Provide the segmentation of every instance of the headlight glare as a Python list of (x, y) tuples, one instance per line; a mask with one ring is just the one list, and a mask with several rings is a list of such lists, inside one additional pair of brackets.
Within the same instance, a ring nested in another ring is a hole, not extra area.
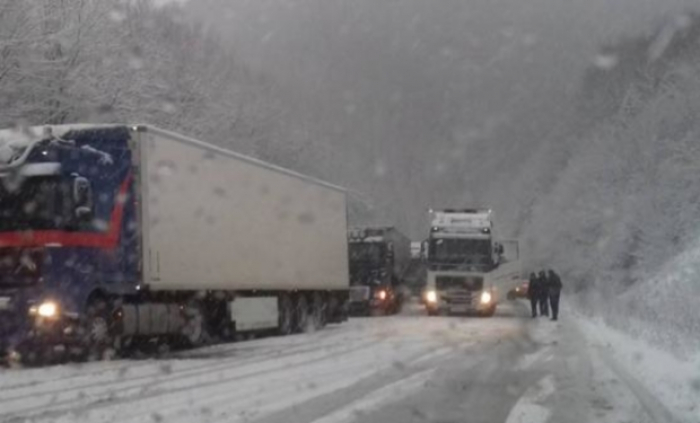
[(58, 306), (55, 302), (51, 301), (47, 301), (42, 303), (37, 307), (31, 310), (36, 310), (36, 314), (42, 317), (48, 318), (52, 318), (57, 316), (58, 312)]
[(438, 299), (436, 291), (428, 291), (426, 294), (426, 300), (431, 303), (433, 303), (437, 302), (437, 298)]
[(481, 303), (483, 304), (487, 304), (491, 302), (492, 298), (491, 294), (487, 291), (483, 291), (481, 295)]

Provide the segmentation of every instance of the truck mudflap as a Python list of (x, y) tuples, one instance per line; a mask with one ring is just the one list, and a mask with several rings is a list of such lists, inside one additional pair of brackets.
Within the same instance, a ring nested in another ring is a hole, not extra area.
[(350, 303), (349, 294), (347, 291), (341, 294), (336, 294), (331, 297), (328, 303), (328, 310), (327, 314), (328, 318), (328, 323), (341, 323), (346, 321), (349, 319), (350, 311)]

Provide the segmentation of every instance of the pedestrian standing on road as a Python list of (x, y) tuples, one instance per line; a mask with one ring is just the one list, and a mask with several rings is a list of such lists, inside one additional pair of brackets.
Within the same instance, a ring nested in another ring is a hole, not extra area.
[(548, 295), (548, 286), (549, 282), (546, 274), (544, 270), (540, 270), (538, 277), (538, 299), (540, 310), (540, 315), (549, 317), (549, 309), (548, 304), (549, 300)]
[(529, 277), (528, 292), (528, 296), (530, 300), (531, 306), (532, 318), (537, 318), (537, 307), (539, 299), (539, 280), (536, 274), (532, 272)]
[(553, 270), (549, 269), (548, 274), (548, 291), (549, 301), (551, 306), (552, 312), (552, 320), (557, 322), (558, 318), (560, 295), (562, 288), (562, 283), (560, 277)]

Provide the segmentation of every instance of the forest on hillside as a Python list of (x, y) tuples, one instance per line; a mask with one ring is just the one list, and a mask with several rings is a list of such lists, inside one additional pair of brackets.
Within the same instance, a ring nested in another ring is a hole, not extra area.
[(221, 41), (216, 34), (188, 21), (177, 6), (156, 7), (151, 0), (125, 1), (101, 0), (0, 0), (0, 127), (78, 122), (145, 122), (197, 137), (298, 170), (313, 171), (316, 146), (312, 147), (304, 127), (288, 120), (274, 92), (274, 84), (262, 75), (251, 72)]
[(616, 311), (608, 314), (633, 316), (646, 324), (678, 329), (694, 337), (700, 330), (700, 318), (692, 305), (700, 290), (697, 280), (700, 268), (686, 257), (698, 248), (700, 203), (700, 14), (687, 13), (676, 17), (651, 33), (626, 37), (603, 46), (586, 73), (580, 88), (577, 121), (580, 131), (570, 139), (552, 140), (538, 160), (547, 161), (560, 160), (560, 170), (547, 178), (550, 184), (532, 190), (526, 186), (543, 175), (531, 173), (512, 189), (528, 192), (531, 197), (523, 196), (529, 209), (518, 223), (534, 263), (553, 263), (564, 271), (583, 301), (601, 311)]
[[(315, 134), (312, 124), (296, 117), (273, 80), (259, 72), (251, 71), (234, 53), (216, 32), (190, 20), (177, 3), (158, 6), (153, 0), (0, 0), (0, 128), (69, 123), (148, 123), (191, 136), (304, 173), (342, 183), (334, 177), (333, 170), (338, 163)], [(353, 195), (350, 206), (351, 217), (358, 220), (370, 212), (365, 200)]]

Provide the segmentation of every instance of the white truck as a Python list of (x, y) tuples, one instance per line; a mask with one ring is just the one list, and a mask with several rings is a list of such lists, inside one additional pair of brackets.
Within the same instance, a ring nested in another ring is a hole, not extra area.
[(517, 241), (497, 241), (494, 236), (494, 227), (493, 216), (491, 210), (475, 209), (447, 210), (431, 211), (431, 228), (427, 246), (427, 280), (423, 300), (429, 315), (448, 314), (468, 314), (473, 313), (485, 316), (493, 316), (499, 303), (503, 300), (508, 291), (518, 284), (521, 276), (521, 269)]
[(98, 353), (143, 338), (183, 339), (195, 345), (249, 331), (271, 330), (287, 334), (347, 319), (349, 279), (347, 234), (346, 193), (339, 187), (172, 132), (145, 125), (66, 125), (0, 133), (0, 350), (22, 355), (41, 347), (62, 345)]

